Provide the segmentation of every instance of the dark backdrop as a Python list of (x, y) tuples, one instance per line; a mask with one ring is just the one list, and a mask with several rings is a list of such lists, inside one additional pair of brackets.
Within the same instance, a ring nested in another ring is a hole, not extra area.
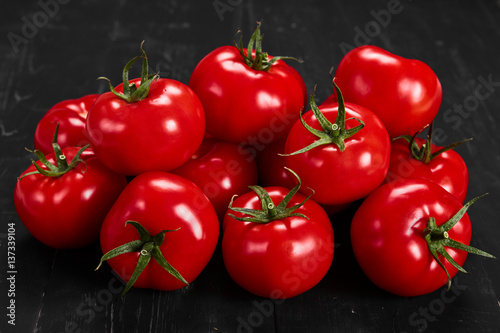
[[(106, 83), (95, 79), (103, 74), (118, 83), (124, 63), (139, 52), (139, 42), (144, 40), (151, 66), (162, 75), (188, 83), (191, 71), (203, 56), (218, 46), (231, 44), (238, 27), (248, 38), (257, 20), (263, 19), (264, 47), (270, 54), (295, 56), (304, 60), (302, 64), (290, 62), (303, 76), (309, 91), (317, 84), (317, 101), (323, 101), (332, 91), (328, 70), (338, 64), (347, 48), (363, 44), (374, 44), (399, 55), (424, 61), (436, 72), (443, 86), (443, 102), (434, 126), (446, 129), (444, 144), (471, 137), (475, 139), (457, 149), (469, 166), (470, 182), (468, 199), (486, 192), (491, 194), (475, 204), (469, 212), (473, 225), (472, 245), (500, 256), (500, 225), (497, 211), (500, 194), (498, 135), (500, 116), (500, 2), (494, 1), (287, 1), (210, 0), (206, 1), (106, 1), (32, 0), (4, 2), (1, 10), (0, 49), (0, 253), (0, 331), (5, 332), (377, 332), (429, 332), (444, 331), (467, 332), (498, 332), (500, 328), (500, 270), (498, 261), (470, 255), (464, 266), (471, 274), (458, 274), (450, 293), (444, 294), (444, 288), (424, 296), (408, 298), (395, 296), (378, 289), (365, 278), (355, 262), (350, 248), (348, 231), (352, 210), (332, 219), (337, 245), (333, 265), (323, 281), (312, 290), (294, 298), (277, 303), (249, 294), (233, 283), (225, 271), (219, 251), (198, 279), (188, 288), (172, 292), (133, 289), (122, 301), (117, 293), (122, 286), (108, 267), (93, 272), (101, 253), (98, 244), (82, 250), (56, 251), (37, 242), (26, 230), (14, 211), (12, 195), (17, 176), (30, 164), (29, 155), (23, 147), (33, 147), (33, 134), (37, 123), (46, 110), (59, 101), (105, 91)], [(8, 296), (7, 238), (9, 223), (15, 228), (16, 267), (15, 282), (16, 326), (8, 325)], [(488, 97), (479, 99), (475, 88), (485, 80), (490, 82)], [(454, 115), (453, 121), (443, 115)], [(467, 112), (456, 112), (460, 107)]]

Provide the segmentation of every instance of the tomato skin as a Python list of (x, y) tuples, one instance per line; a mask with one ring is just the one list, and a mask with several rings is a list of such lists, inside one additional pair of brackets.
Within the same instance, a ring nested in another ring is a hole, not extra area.
[(245, 155), (241, 154), (241, 148), (234, 144), (215, 139), (206, 138), (197, 151), (188, 161), (178, 168), (171, 171), (171, 173), (177, 174), (194, 182), (205, 194), (213, 205), (221, 222), (227, 209), (229, 203), (233, 195), (240, 195), (248, 192), (248, 186), (257, 183), (258, 177), (257, 165), (253, 159), (248, 159)]
[(53, 152), (52, 141), (57, 122), (59, 124), (58, 139), (58, 143), (61, 148), (79, 146), (83, 146), (89, 143), (85, 130), (86, 122), (86, 118), (89, 110), (95, 101), (99, 96), (99, 94), (91, 94), (75, 99), (70, 99), (59, 102), (50, 108), (40, 120), (36, 128), (34, 136), (34, 148), (46, 154)]
[[(435, 217), (437, 226), (446, 222), (462, 208), (462, 204), (453, 196), (437, 184), (423, 179), (408, 179), (395, 181), (382, 186), (375, 191), (363, 202), (354, 215), (351, 226), (351, 238), (353, 250), (356, 258), (363, 271), (372, 282), (379, 287), (394, 294), (404, 296), (415, 296), (429, 293), (446, 284), (448, 280), (445, 272), (433, 258), (425, 240), (423, 232), (430, 217)], [(450, 238), (467, 245), (471, 242), (471, 224), (467, 212), (454, 227), (448, 232)], [(446, 247), (445, 249), (458, 264), (462, 266), (467, 256), (467, 252)], [(441, 260), (452, 277), (459, 271), (441, 257)]]
[[(268, 145), (260, 154), (259, 165), (259, 181), (262, 186), (282, 186), (290, 189), (298, 184), (297, 180), (286, 168), (286, 157), (278, 154), (284, 154), (286, 141), (286, 138)], [(346, 204), (334, 205), (321, 205), (325, 212), (330, 216), (334, 215), (344, 210), (352, 204), (347, 202)]]
[[(119, 173), (127, 175), (135, 175), (148, 171), (158, 170), (167, 171), (175, 168), (187, 161), (200, 145), (204, 135), (205, 121), (203, 108), (198, 98), (190, 88), (179, 81), (168, 79), (159, 79), (152, 82), (148, 96), (144, 99), (133, 104), (115, 96), (112, 92), (104, 93), (97, 99), (87, 118), (87, 134), (97, 157), (109, 168)], [(129, 82), (139, 84), (141, 79), (136, 79)], [(116, 91), (122, 92), (122, 85), (118, 85)]]
[(361, 105), (371, 110), (380, 117), (387, 129), (391, 138), (410, 133), (415, 133), (425, 126), (433, 121), (439, 109), (442, 98), (442, 88), (439, 80), (431, 68), (422, 61), (400, 57), (376, 46), (368, 45), (355, 48), (346, 54), (339, 63), (335, 73), (336, 83), (342, 91), (345, 101)]
[[(127, 220), (137, 221), (153, 236), (164, 230), (181, 229), (165, 233), (165, 239), (160, 248), (165, 258), (188, 282), (192, 282), (201, 272), (210, 260), (217, 244), (219, 233), (219, 225), (215, 211), (206, 197), (194, 183), (180, 176), (160, 171), (153, 171), (143, 173), (137, 176), (129, 183), (108, 213), (102, 227), (100, 238), (102, 251), (105, 253), (123, 244), (139, 239), (137, 230), (131, 226), (124, 226)], [(173, 290), (185, 287), (185, 284), (178, 280), (163, 269), (155, 260), (151, 260), (135, 283), (134, 287), (162, 290)], [(137, 263), (139, 252), (122, 254), (107, 261), (111, 267), (120, 277), (126, 281), (130, 279)]]
[(207, 122), (207, 132), (222, 140), (238, 144), (265, 145), (284, 137), (299, 115), (307, 100), (307, 93), (305, 84), (297, 71), (281, 60), (274, 63), (268, 72), (252, 69), (244, 61), (236, 47), (232, 46), (222, 46), (209, 53), (197, 64), (190, 78), (189, 85), (199, 97), (205, 110)]
[[(362, 120), (365, 124), (364, 128), (353, 136), (345, 140), (345, 149), (342, 153), (335, 144), (322, 145), (303, 153), (286, 157), (286, 165), (300, 176), (303, 185), (300, 189), (307, 192), (306, 188), (311, 188), (315, 191), (314, 200), (323, 205), (344, 205), (365, 197), (381, 184), (386, 176), (389, 165), (390, 153), (390, 140), (386, 130), (380, 119), (368, 109), (352, 103), (345, 103), (346, 119), (354, 117)], [(298, 120), (289, 133), (285, 147), (285, 152), (289, 154), (305, 147), (317, 140), (316, 136), (309, 132)], [(334, 123), (338, 112), (338, 103), (323, 103), (318, 108), (330, 122)], [(308, 111), (302, 116), (305, 122), (314, 128), (320, 130), (321, 126), (312, 112)], [(354, 119), (346, 120), (346, 129), (352, 128), (360, 124)]]
[[(391, 159), (388, 173), (386, 179), (387, 182), (397, 179), (416, 178), (429, 180), (441, 186), (457, 198), (460, 202), (464, 203), (467, 193), (469, 179), (469, 175), (467, 165), (460, 155), (455, 150), (448, 150), (436, 156), (427, 163), (418, 160), (412, 157), (410, 152), (408, 143), (404, 140), (397, 140), (392, 142), (391, 151)], [(431, 144), (431, 152), (433, 153), (442, 148), (442, 147)], [(416, 143), (420, 146), (426, 141), (421, 138), (415, 138)]]
[[(256, 295), (278, 299), (284, 299), (296, 296), (308, 290), (317, 284), (326, 274), (332, 263), (334, 251), (334, 238), (333, 229), (327, 215), (321, 207), (311, 199), (295, 212), (308, 216), (310, 220), (300, 217), (290, 217), (265, 224), (238, 221), (227, 214), (224, 220), (224, 228), (222, 242), (222, 253), (225, 266), (232, 279), (244, 289)], [(232, 207), (243, 207), (255, 209), (262, 209), (261, 201), (254, 192), (249, 192), (235, 199)], [(277, 205), (290, 189), (277, 186), (264, 188)], [(305, 199), (304, 195), (297, 193), (287, 207), (294, 205)], [(240, 213), (232, 212), (236, 216), (244, 216)]]
[[(88, 245), (98, 240), (101, 225), (109, 209), (127, 183), (126, 178), (109, 170), (92, 154), (84, 152), (81, 157), (86, 163), (79, 162), (76, 167), (65, 174), (56, 178), (44, 176), (40, 174), (29, 175), (17, 181), (14, 193), (14, 204), (20, 219), (33, 236), (46, 245), (57, 249), (80, 248)], [(80, 148), (69, 147), (62, 150), (68, 161), (72, 160)], [(54, 153), (45, 156), (51, 163), (55, 163)], [(21, 176), (36, 169), (32, 164)], [(37, 160), (38, 165), (45, 167)]]

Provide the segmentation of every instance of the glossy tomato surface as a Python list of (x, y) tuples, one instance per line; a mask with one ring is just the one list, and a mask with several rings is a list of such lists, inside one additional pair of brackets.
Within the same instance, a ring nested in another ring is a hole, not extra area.
[[(351, 238), (354, 254), (363, 271), (374, 284), (387, 291), (402, 296), (415, 296), (429, 293), (445, 285), (448, 280), (445, 272), (436, 261), (429, 250), (424, 235), (424, 230), (427, 226), (429, 218), (434, 217), (438, 227), (453, 217), (462, 207), (461, 202), (437, 184), (423, 179), (410, 179), (391, 182), (380, 187), (365, 200), (356, 212), (351, 225)], [(448, 233), (450, 238), (469, 246), (471, 236), (471, 224), (467, 212)], [(461, 267), (467, 258), (467, 252), (446, 247), (446, 251)], [(459, 271), (440, 256), (451, 277)]]
[(97, 94), (89, 94), (76, 99), (70, 99), (59, 102), (49, 109), (37, 125), (34, 136), (34, 145), (36, 149), (46, 154), (53, 152), (52, 141), (54, 132), (56, 127), (56, 123), (59, 124), (58, 137), (58, 143), (61, 148), (77, 146), (83, 146), (89, 143), (85, 130), (86, 123), (86, 119), (89, 110), (95, 101), (100, 96)]
[[(17, 181), (14, 193), (14, 202), (16, 210), (22, 222), (33, 236), (46, 245), (57, 249), (80, 248), (88, 245), (98, 240), (101, 226), (108, 211), (127, 183), (126, 178), (109, 170), (92, 153), (82, 154), (85, 163), (79, 162), (74, 169), (59, 177), (49, 177), (39, 174), (28, 175)], [(80, 148), (71, 147), (62, 149), (68, 161), (72, 160)], [(51, 163), (55, 163), (54, 153), (45, 156)], [(21, 176), (36, 169), (32, 164)], [(38, 160), (37, 162), (42, 168), (47, 169)]]
[[(198, 148), (204, 136), (205, 122), (203, 107), (194, 92), (186, 85), (178, 81), (169, 79), (159, 79), (152, 82), (148, 96), (144, 99), (137, 102), (131, 103), (117, 97), (111, 92), (104, 93), (96, 101), (87, 118), (87, 133), (96, 155), (106, 166), (119, 173), (127, 175), (136, 175), (143, 172), (156, 170), (167, 171), (175, 168), (181, 165), (191, 157)], [(141, 79), (134, 79), (132, 83), (139, 84)], [(115, 89), (122, 93), (122, 84)]]
[[(353, 128), (360, 124), (355, 118), (362, 120), (366, 124), (360, 131), (345, 140), (345, 150), (341, 151), (335, 144), (322, 145), (300, 154), (287, 156), (285, 164), (300, 176), (303, 185), (300, 191), (308, 191), (307, 188), (311, 188), (315, 191), (314, 200), (323, 205), (344, 205), (365, 197), (381, 184), (385, 178), (389, 167), (390, 151), (390, 140), (386, 130), (380, 119), (371, 111), (361, 106), (350, 103), (345, 103), (346, 117), (346, 129)], [(285, 147), (285, 153), (290, 154), (303, 148), (316, 141), (317, 137), (307, 130), (298, 120), (289, 133)], [(334, 123), (338, 112), (338, 103), (324, 103), (318, 108), (330, 122)], [(315, 129), (322, 130), (320, 125), (313, 112), (309, 111), (303, 115), (304, 121)]]
[(403, 58), (376, 46), (367, 45), (355, 48), (345, 55), (340, 62), (335, 73), (336, 83), (342, 91), (345, 101), (361, 105), (369, 109), (379, 116), (386, 127), (391, 138), (410, 133), (415, 133), (426, 125), (431, 123), (439, 110), (442, 98), (442, 88), (439, 80), (433, 70), (425, 63), (419, 60)]
[[(154, 171), (140, 174), (129, 183), (108, 213), (102, 227), (100, 237), (102, 251), (105, 253), (121, 245), (139, 239), (138, 231), (130, 225), (126, 226), (125, 222), (129, 220), (138, 222), (153, 236), (164, 230), (179, 230), (167, 232), (160, 249), (168, 263), (173, 266), (190, 284), (200, 274), (210, 260), (217, 244), (219, 233), (219, 224), (214, 208), (204, 194), (194, 183), (180, 176), (160, 171)], [(163, 290), (173, 290), (181, 288), (186, 285), (171, 275), (158, 264), (155, 260), (151, 260), (135, 283), (133, 287)], [(130, 278), (137, 264), (140, 252), (123, 253), (107, 261), (114, 271), (127, 282)]]
[[(251, 222), (238, 221), (227, 214), (224, 220), (224, 227), (222, 243), (222, 253), (225, 266), (232, 279), (244, 289), (256, 295), (278, 299), (286, 299), (302, 293), (312, 288), (325, 276), (332, 263), (334, 251), (334, 238), (333, 229), (327, 215), (321, 207), (312, 200), (309, 200), (295, 212), (306, 215), (309, 219), (301, 217), (289, 217), (263, 224)], [(234, 200), (232, 207), (241, 207), (255, 209), (262, 209), (261, 201), (255, 192), (248, 192)], [(290, 190), (288, 188), (277, 187), (265, 187), (276, 206)], [(306, 198), (298, 192), (289, 203), (288, 207), (298, 204)], [(238, 218), (246, 215), (236, 212), (232, 212)]]
[[(460, 202), (464, 203), (467, 193), (469, 179), (469, 175), (467, 165), (461, 156), (455, 150), (448, 150), (436, 156), (427, 163), (416, 159), (410, 154), (409, 144), (404, 140), (401, 139), (393, 141), (391, 149), (391, 159), (388, 173), (386, 178), (386, 182), (392, 181), (398, 179), (415, 178), (428, 180), (438, 184), (457, 198)], [(433, 153), (441, 149), (442, 147), (431, 144), (431, 152)], [(414, 138), (420, 147), (425, 142), (425, 140), (420, 138)]]
[(233, 46), (224, 46), (216, 49), (208, 54), (197, 64), (190, 78), (189, 85), (199, 97), (205, 110), (207, 123), (207, 132), (220, 139), (237, 144), (265, 145), (284, 137), (295, 121), (304, 107), (307, 97), (306, 87), (301, 77), (296, 70), (281, 60), (274, 63), (269, 71), (255, 70), (249, 67), (244, 61), (237, 48)]
[(248, 159), (247, 155), (241, 153), (241, 148), (237, 145), (212, 138), (206, 138), (198, 149), (188, 161), (178, 168), (171, 171), (173, 173), (184, 177), (194, 182), (205, 194), (212, 203), (221, 222), (231, 199), (235, 195), (240, 195), (248, 192), (248, 186), (257, 183), (258, 178), (258, 174), (256, 162), (252, 159)]

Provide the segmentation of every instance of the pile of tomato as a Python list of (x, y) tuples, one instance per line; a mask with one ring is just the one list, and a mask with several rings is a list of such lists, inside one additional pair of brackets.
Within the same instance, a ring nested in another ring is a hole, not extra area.
[[(347, 53), (336, 68), (332, 95), (317, 106), (313, 92), (309, 97), (301, 75), (286, 62), (295, 58), (271, 56), (263, 51), (259, 22), (246, 48), (240, 42), (214, 49), (196, 65), (188, 84), (149, 73), (147, 56), (141, 43), (141, 54), (127, 62), (123, 71), (123, 83), (115, 87), (108, 80), (111, 91), (60, 102), (52, 107), (39, 122), (33, 137), (37, 159), (18, 179), (13, 197), (18, 215), (32, 235), (44, 244), (57, 249), (81, 248), (99, 240), (103, 254), (99, 266), (105, 261), (127, 284), (124, 293), (132, 287), (172, 290), (184, 287), (197, 278), (216, 250), (221, 250), (224, 264), (233, 281), (249, 292), (269, 298), (290, 298), (313, 288), (328, 273), (334, 256), (333, 224), (337, 213), (357, 202), (357, 209), (351, 222), (352, 250), (362, 270), (374, 284), (390, 292), (406, 296), (426, 294), (450, 282), (466, 260), (467, 252), (494, 257), (470, 246), (472, 228), (466, 210), (477, 198), (464, 204), (469, 179), (466, 163), (452, 148), (463, 142), (440, 148), (432, 143), (432, 123), (438, 112), (442, 96), (441, 83), (430, 67), (419, 60), (405, 59), (374, 46), (361, 46)], [(129, 79), (129, 71), (136, 62), (142, 63), (141, 78)]]

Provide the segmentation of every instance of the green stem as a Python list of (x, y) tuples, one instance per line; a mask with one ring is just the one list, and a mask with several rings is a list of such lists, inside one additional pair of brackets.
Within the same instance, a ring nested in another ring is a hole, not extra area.
[(495, 258), (493, 255), (473, 247), (461, 243), (449, 238), (449, 232), (464, 215), (469, 207), (480, 198), (486, 195), (487, 193), (475, 198), (465, 204), (450, 220), (438, 227), (434, 217), (429, 218), (427, 227), (424, 230), (424, 237), (427, 243), (430, 252), (439, 265), (445, 272), (448, 278), (448, 290), (451, 285), (451, 278), (448, 271), (438, 255), (439, 254), (458, 270), (467, 274), (467, 271), (460, 266), (449, 254), (445, 249), (445, 247), (453, 248), (490, 258)]
[(294, 211), (301, 207), (315, 192), (311, 189), (312, 193), (300, 203), (287, 208), (287, 206), (295, 194), (297, 193), (301, 186), (301, 181), (298, 175), (293, 170), (284, 167), (289, 171), (297, 178), (298, 184), (287, 193), (280, 203), (276, 206), (272, 200), (268, 192), (263, 188), (257, 185), (249, 187), (257, 194), (261, 201), (262, 209), (260, 210), (245, 208), (234, 207), (232, 206), (235, 195), (231, 200), (228, 208), (233, 211), (241, 213), (246, 215), (250, 215), (250, 217), (237, 217), (233, 214), (229, 213), (228, 215), (240, 221), (259, 223), (267, 223), (293, 216), (299, 216), (308, 219), (308, 217), (299, 213), (294, 213)]
[[(255, 70), (263, 71), (268, 72), (271, 68), (273, 64), (280, 60), (287, 59), (294, 60), (300, 62), (302, 62), (294, 57), (284, 56), (276, 56), (270, 59), (268, 53), (262, 51), (262, 46), (263, 34), (261, 34), (260, 28), (263, 21), (258, 21), (255, 29), (250, 39), (247, 47), (246, 52), (243, 46), (242, 36), (240, 36), (239, 45), (234, 41), (234, 45), (238, 50), (244, 61), (249, 67)], [(253, 54), (255, 48), (255, 56)], [(242, 31), (238, 31), (239, 34)]]
[(135, 283), (152, 258), (171, 275), (187, 285), (189, 284), (176, 269), (167, 262), (162, 253), (160, 247), (164, 243), (165, 233), (179, 230), (180, 229), (168, 230), (163, 230), (153, 237), (139, 222), (133, 221), (126, 221), (126, 225), (130, 224), (135, 227), (141, 239), (132, 241), (117, 247), (109, 251), (103, 255), (96, 269), (99, 269), (104, 261), (115, 257), (125, 253), (136, 252), (140, 253), (135, 269), (122, 294), (122, 298), (126, 294)]
[(337, 95), (338, 101), (338, 109), (336, 118), (333, 124), (329, 121), (319, 109), (314, 100), (315, 86), (310, 98), (310, 104), (312, 112), (321, 126), (322, 130), (318, 130), (312, 127), (303, 120), (302, 113), (299, 114), (302, 125), (311, 133), (315, 135), (318, 139), (309, 145), (303, 148), (289, 154), (279, 154), (282, 156), (288, 156), (300, 154), (323, 145), (334, 144), (342, 153), (345, 149), (345, 141), (360, 131), (365, 125), (361, 119), (355, 118), (350, 118), (346, 120), (354, 119), (360, 123), (359, 125), (353, 128), (347, 129), (345, 125), (346, 121), (345, 116), (346, 113), (344, 100), (341, 91), (333, 79), (333, 85)]
[(56, 127), (53, 138), (52, 145), (54, 152), (56, 164), (49, 162), (45, 156), (41, 151), (36, 150), (32, 151), (28, 149), (25, 150), (35, 154), (39, 160), (47, 169), (42, 168), (38, 163), (32, 159), (32, 163), (36, 169), (36, 171), (30, 172), (25, 174), (17, 179), (20, 180), (25, 177), (36, 174), (41, 174), (47, 177), (59, 177), (65, 174), (76, 167), (79, 162), (86, 163), (83, 159), (80, 158), (83, 151), (91, 145), (88, 144), (79, 149), (77, 153), (73, 158), (69, 164), (67, 159), (57, 141), (59, 125), (60, 124), (56, 123)]
[[(447, 146), (440, 149), (433, 153), (432, 150), (433, 123), (432, 123), (425, 126), (417, 132), (412, 136), (408, 135), (404, 135), (393, 138), (393, 140), (404, 139), (409, 143), (409, 149), (412, 157), (424, 163), (429, 163), (430, 161), (446, 151), (451, 150), (464, 143), (472, 140), (472, 138), (467, 139), (457, 142), (451, 144)], [(427, 128), (429, 128), (425, 141), (420, 147), (416, 141), (416, 137)]]
[[(148, 96), (151, 83), (155, 80), (159, 78), (159, 74), (149, 74), (148, 58), (143, 48), (144, 40), (140, 46), (142, 54), (141, 56), (137, 56), (130, 60), (125, 66), (122, 73), (123, 89), (123, 93), (117, 92), (113, 86), (108, 78), (104, 77), (100, 77), (97, 79), (103, 79), (108, 81), (111, 92), (116, 96), (130, 103), (137, 102), (144, 99)], [(135, 83), (130, 84), (129, 75), (130, 69), (137, 59), (143, 59), (141, 77), (141, 83), (139, 87), (136, 86)]]

